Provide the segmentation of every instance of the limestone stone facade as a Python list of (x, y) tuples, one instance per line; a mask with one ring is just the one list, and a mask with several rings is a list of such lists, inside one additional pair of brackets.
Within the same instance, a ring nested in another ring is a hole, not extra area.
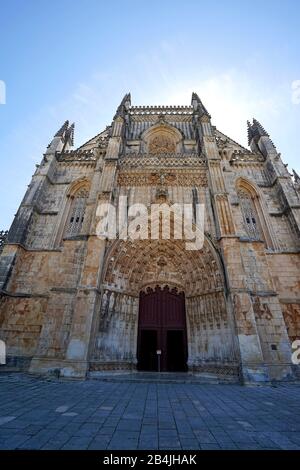
[[(295, 380), (299, 375), (298, 366), (291, 364), (292, 342), (300, 337), (300, 180), (297, 174), (291, 175), (268, 134), (258, 121), (248, 122), (249, 149), (243, 147), (212, 125), (210, 116), (197, 94), (193, 93), (190, 106), (132, 106), (130, 94), (126, 95), (118, 108), (111, 125), (76, 150), (72, 149), (74, 126), (66, 122), (53, 138), (35, 172), (3, 246), (0, 261), (0, 338), (7, 343), (7, 367), (23, 368), (33, 373), (56, 373), (68, 377), (86, 377), (89, 373), (111, 370), (136, 370), (140, 293), (160, 286), (184, 292), (187, 335), (187, 368), (193, 373), (208, 373), (239, 379), (245, 382), (280, 380)], [(104, 201), (115, 204), (120, 196), (127, 196), (128, 204), (141, 203), (148, 207), (155, 202), (205, 204), (204, 244), (201, 250), (187, 251), (183, 240), (149, 239), (125, 240), (107, 240), (97, 236), (98, 204)]]

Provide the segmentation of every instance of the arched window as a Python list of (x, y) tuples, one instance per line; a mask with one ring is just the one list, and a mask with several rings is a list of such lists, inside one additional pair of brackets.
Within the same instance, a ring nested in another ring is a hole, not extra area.
[(183, 142), (184, 136), (180, 130), (164, 121), (163, 117), (158, 123), (145, 130), (141, 135), (142, 145), (141, 151), (144, 153), (147, 153), (151, 155), (181, 153), (183, 150)]
[(246, 232), (249, 238), (255, 240), (264, 240), (263, 233), (257, 209), (257, 205), (254, 196), (248, 191), (244, 188), (238, 188), (238, 196), (241, 210), (243, 219), (243, 224)]
[(88, 192), (87, 188), (83, 187), (77, 191), (72, 197), (69, 211), (68, 216), (66, 223), (65, 232), (64, 237), (74, 236), (80, 234), (84, 218), (86, 206), (86, 202), (88, 197)]
[(242, 224), (249, 240), (256, 240), (263, 241), (267, 249), (280, 249), (271, 223), (268, 216), (268, 209), (263, 194), (255, 187), (253, 183), (243, 178), (239, 178), (236, 182), (236, 188), (242, 219)]

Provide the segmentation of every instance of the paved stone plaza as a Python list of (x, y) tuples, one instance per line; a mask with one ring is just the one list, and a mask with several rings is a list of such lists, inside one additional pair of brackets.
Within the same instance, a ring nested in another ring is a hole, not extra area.
[(7, 449), (194, 449), (300, 449), (300, 384), (279, 385), (275, 387), (265, 386), (244, 387), (237, 385), (170, 383), (158, 383), (106, 382), (98, 380), (76, 381), (47, 380), (26, 375), (16, 373), (0, 375), (0, 449)]

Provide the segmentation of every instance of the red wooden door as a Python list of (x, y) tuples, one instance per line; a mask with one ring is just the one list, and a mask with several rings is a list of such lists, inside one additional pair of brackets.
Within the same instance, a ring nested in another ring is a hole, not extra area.
[(176, 289), (170, 290), (167, 286), (162, 289), (158, 285), (154, 290), (150, 289), (145, 293), (141, 292), (140, 296), (138, 338), (138, 369), (143, 370), (158, 370), (158, 360), (156, 351), (161, 349), (160, 367), (162, 371), (175, 371), (186, 370), (187, 352), (186, 326), (185, 309), (185, 300), (184, 293), (178, 293)]

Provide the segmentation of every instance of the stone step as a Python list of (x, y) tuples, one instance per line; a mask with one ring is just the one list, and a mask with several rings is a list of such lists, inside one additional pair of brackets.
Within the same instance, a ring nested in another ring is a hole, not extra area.
[(94, 380), (99, 380), (109, 382), (113, 382), (152, 383), (173, 383), (182, 384), (186, 383), (191, 384), (207, 384), (230, 383), (238, 383), (238, 377), (219, 377), (213, 374), (203, 373), (194, 374), (188, 373), (171, 373), (173, 372), (165, 373), (139, 372), (130, 372), (126, 373), (122, 372), (98, 372), (90, 372), (87, 378)]

